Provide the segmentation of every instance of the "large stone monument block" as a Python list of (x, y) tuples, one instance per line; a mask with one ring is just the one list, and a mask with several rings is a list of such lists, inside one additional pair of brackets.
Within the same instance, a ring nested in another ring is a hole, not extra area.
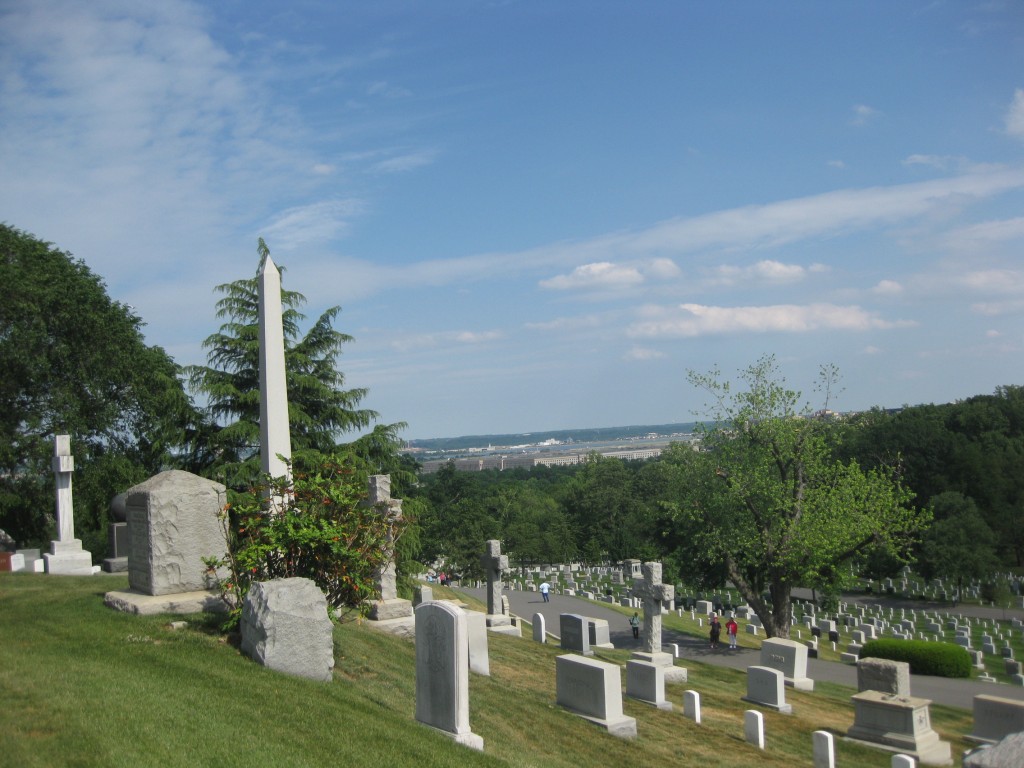
[(225, 489), (223, 485), (184, 471), (171, 470), (159, 474), (132, 488), (126, 493), (126, 505), (131, 544), (131, 554), (128, 571), (131, 590), (155, 596), (211, 589), (212, 583), (202, 558), (222, 555), (227, 548), (219, 515), (224, 499)]
[(326, 597), (313, 581), (303, 578), (290, 578), (256, 583), (251, 586), (244, 604), (241, 622), (241, 651), (262, 665), (280, 672), (321, 681), (331, 681), (334, 664), (333, 645), (333, 625), (328, 615)]

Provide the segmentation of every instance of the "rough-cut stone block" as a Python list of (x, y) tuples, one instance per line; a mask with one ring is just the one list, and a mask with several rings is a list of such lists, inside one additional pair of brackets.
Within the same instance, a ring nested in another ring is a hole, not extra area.
[(911, 696), (910, 675), (909, 663), (875, 658), (866, 658), (857, 661), (857, 679), (859, 692), (871, 690), (898, 696)]
[(126, 506), (130, 536), (129, 584), (132, 589), (147, 595), (161, 595), (209, 589), (212, 585), (202, 558), (223, 555), (226, 545), (219, 515), (224, 500), (225, 486), (184, 471), (172, 470), (161, 473), (130, 489), (126, 494)]
[(963, 758), (963, 768), (1017, 768), (1024, 765), (1024, 731), (1006, 736), (996, 744), (973, 750)]
[(328, 616), (326, 597), (311, 579), (289, 578), (252, 584), (244, 604), (241, 623), (241, 651), (264, 666), (287, 674), (325, 681), (331, 681), (334, 664), (333, 645), (333, 625)]

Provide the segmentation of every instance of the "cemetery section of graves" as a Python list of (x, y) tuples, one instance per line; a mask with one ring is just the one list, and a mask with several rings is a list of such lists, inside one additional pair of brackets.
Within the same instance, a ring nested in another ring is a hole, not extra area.
[[(814, 730), (834, 732), (838, 766), (890, 766), (890, 753), (842, 740), (854, 720), (849, 688), (820, 682), (813, 692), (787, 690), (793, 715), (765, 712), (766, 750), (760, 751), (743, 740), (745, 673), (688, 660), (689, 681), (666, 688), (676, 711), (666, 712), (626, 698), (624, 712), (638, 721), (638, 736), (634, 742), (615, 738), (555, 705), (555, 658), (565, 653), (555, 645), (495, 633), (488, 636), (491, 677), (470, 676), (470, 721), (486, 745), (483, 753), (465, 748), (415, 722), (415, 647), (413, 642), (369, 628), (368, 622), (350, 622), (334, 627), (335, 668), (331, 684), (278, 674), (251, 661), (217, 630), (217, 616), (138, 616), (109, 610), (103, 604), (103, 592), (124, 587), (124, 576), (62, 577), (18, 573), (0, 575), (0, 684), (5, 703), (0, 723), (1, 763), (22, 766), (123, 766), (268, 765), (452, 766), (707, 765), (810, 765)], [(971, 731), (971, 712), (932, 705), (932, 725), (958, 754), (969, 745), (960, 736)], [(680, 713), (684, 689), (700, 692), (703, 721), (698, 725)], [(594, 649), (599, 660), (625, 667), (628, 650)], [(436, 585), (433, 598), (462, 600), (476, 611), (486, 607)], [(674, 614), (665, 617), (667, 625), (691, 621)], [(754, 635), (742, 637), (744, 644), (757, 643)]]
[[(863, 583), (858, 589), (869, 599), (857, 603), (840, 601), (836, 613), (817, 609), (809, 601), (793, 600), (790, 638), (811, 645), (814, 657), (827, 661), (850, 661), (867, 639), (892, 638), (951, 643), (966, 648), (972, 657), (971, 677), (992, 682), (1021, 685), (1021, 661), (1024, 657), (1024, 620), (1018, 619), (1021, 596), (1011, 591), (1020, 589), (1020, 579), (1009, 573), (999, 575), (1000, 585), (1011, 595), (1017, 610), (1004, 618), (971, 618), (949, 602), (953, 589), (938, 579), (926, 584), (905, 571), (902, 578)], [(639, 561), (626, 561), (624, 569), (609, 567), (563, 567), (535, 569), (508, 575), (503, 585), (505, 589), (537, 590), (541, 582), (550, 581), (553, 591), (600, 602), (628, 616), (640, 604), (630, 599), (634, 575), (622, 572), (639, 566)], [(675, 610), (664, 617), (665, 627), (706, 639), (709, 613), (714, 610), (721, 616), (735, 613), (739, 626), (738, 645), (757, 649), (766, 635), (756, 616), (745, 607), (738, 591), (729, 588), (701, 591), (675, 586)], [(968, 584), (958, 605), (984, 605), (980, 584)], [(900, 607), (889, 605), (898, 600)]]

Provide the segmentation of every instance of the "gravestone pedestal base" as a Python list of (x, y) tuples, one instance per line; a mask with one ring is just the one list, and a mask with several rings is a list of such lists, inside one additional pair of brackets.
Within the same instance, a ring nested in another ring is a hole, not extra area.
[(855, 722), (847, 733), (847, 738), (884, 749), (908, 755), (925, 765), (952, 765), (950, 742), (941, 741), (938, 734), (931, 728), (929, 708), (930, 700), (916, 697), (902, 696), (868, 690), (851, 697), (855, 707)]
[(91, 555), (88, 551), (83, 550), (81, 540), (74, 539), (66, 542), (56, 541), (51, 541), (51, 552), (43, 555), (46, 573), (61, 575), (90, 575), (94, 574)]
[(484, 742), (482, 737), (470, 731), (463, 733), (453, 733), (442, 729), (427, 725), (428, 728), (445, 736), (451, 739), (458, 744), (480, 751), (484, 751)]
[(512, 624), (511, 617), (500, 614), (490, 614), (486, 616), (486, 624), (489, 631), (501, 634), (511, 635), (517, 637), (521, 637), (521, 628)]
[(411, 601), (399, 598), (376, 601), (371, 607), (369, 617), (370, 621), (380, 621), (396, 619), (407, 619), (413, 617), (413, 609)]
[(139, 615), (174, 614), (188, 614), (204, 612), (215, 613), (227, 612), (228, 607), (218, 591), (205, 590), (155, 596), (131, 591), (112, 591), (105, 594), (103, 603), (108, 607), (121, 612)]
[(664, 652), (650, 652), (636, 651), (631, 654), (631, 658), (641, 661), (651, 663), (664, 668), (665, 680), (666, 683), (684, 683), (688, 681), (688, 673), (686, 668), (674, 666), (674, 658), (672, 654)]
[(103, 571), (109, 573), (113, 573), (128, 572), (128, 559), (126, 555), (125, 557), (105, 558), (101, 566)]

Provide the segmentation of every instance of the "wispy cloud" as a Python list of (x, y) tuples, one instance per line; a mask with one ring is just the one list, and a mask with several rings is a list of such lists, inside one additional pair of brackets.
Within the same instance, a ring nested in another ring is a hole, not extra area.
[(882, 114), (879, 110), (863, 104), (857, 104), (852, 108), (853, 116), (851, 124), (855, 126), (863, 126), (879, 118)]
[(896, 296), (903, 293), (903, 286), (897, 281), (885, 279), (880, 281), (872, 288), (872, 292), (877, 295), (884, 296)]
[(1007, 134), (1016, 138), (1024, 139), (1024, 89), (1016, 89), (1015, 93), (1007, 112), (1005, 120), (1005, 127)]
[(727, 285), (733, 285), (742, 281), (756, 281), (774, 283), (783, 283), (794, 282), (804, 279), (811, 270), (800, 265), (794, 264), (787, 264), (774, 260), (762, 260), (752, 265), (744, 267), (728, 265), (721, 265), (711, 271), (710, 282), (714, 284)]
[(363, 206), (359, 200), (336, 200), (319, 202), (286, 210), (275, 216), (259, 233), (277, 249), (292, 250), (299, 246), (314, 242), (336, 239), (348, 228), (351, 219), (362, 212)]
[(685, 338), (716, 334), (755, 333), (775, 332), (798, 333), (825, 330), (859, 331), (905, 327), (912, 323), (887, 321), (857, 306), (842, 306), (820, 303), (820, 304), (731, 307), (684, 304), (674, 307), (648, 307), (644, 311), (647, 317), (631, 325), (627, 333), (632, 337), (655, 338)]
[(644, 361), (664, 358), (667, 355), (661, 351), (642, 347), (632, 346), (623, 357), (628, 361)]
[(399, 154), (376, 163), (373, 167), (376, 171), (384, 173), (402, 173), (432, 164), (438, 156), (438, 151), (431, 148), (417, 151)]

